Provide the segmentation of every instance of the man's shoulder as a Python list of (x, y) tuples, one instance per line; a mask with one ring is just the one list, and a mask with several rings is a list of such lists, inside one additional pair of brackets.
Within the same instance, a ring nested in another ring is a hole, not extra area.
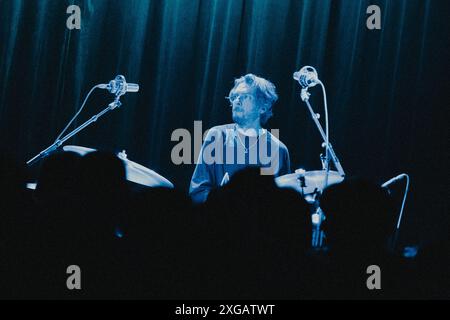
[(215, 126), (209, 129), (209, 131), (223, 132), (227, 132), (229, 130), (234, 130), (235, 126), (236, 125), (232, 123), (230, 124), (226, 124)]
[(267, 131), (267, 132), (272, 142), (273, 143), (278, 146), (279, 150), (282, 150), (288, 152), (288, 149), (286, 145), (277, 137), (268, 130)]

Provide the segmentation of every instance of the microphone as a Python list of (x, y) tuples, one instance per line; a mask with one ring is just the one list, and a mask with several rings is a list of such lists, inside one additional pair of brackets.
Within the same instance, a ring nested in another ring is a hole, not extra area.
[(390, 185), (407, 176), (407, 174), (403, 174), (405, 173), (401, 174), (387, 181), (381, 185), (382, 188), (386, 188), (390, 186)]
[(320, 81), (318, 77), (318, 74), (315, 68), (310, 66), (304, 66), (304, 67), (299, 70), (299, 71), (294, 73), (293, 76), (294, 79), (299, 82), (299, 83), (304, 89), (308, 88), (313, 87), (320, 83)]
[(122, 75), (118, 75), (115, 79), (110, 81), (109, 84), (100, 84), (98, 87), (101, 89), (105, 89), (109, 91), (111, 93), (117, 95), (115, 96), (119, 96), (123, 95), (128, 92), (134, 93), (139, 91), (139, 85), (137, 84), (131, 83), (127, 83), (125, 77)]

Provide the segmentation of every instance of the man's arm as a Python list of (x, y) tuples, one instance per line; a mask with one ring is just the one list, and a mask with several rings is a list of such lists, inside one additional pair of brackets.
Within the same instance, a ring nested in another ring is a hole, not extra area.
[(277, 175), (280, 176), (288, 174), (291, 172), (290, 165), (290, 159), (289, 152), (287, 148), (288, 147), (283, 146), (282, 150), (281, 148), (280, 161), (280, 167)]
[(191, 197), (193, 202), (197, 204), (206, 202), (206, 201), (211, 190), (217, 186), (215, 174), (214, 169), (214, 164), (209, 163), (205, 163), (205, 148), (212, 143), (216, 143), (217, 137), (221, 135), (220, 131), (213, 128), (209, 130), (201, 149), (198, 161), (191, 180), (189, 193)]
[(196, 166), (191, 180), (189, 193), (194, 203), (198, 204), (206, 202), (208, 196), (213, 187), (212, 174), (210, 171), (211, 169), (211, 165), (207, 165), (203, 162), (199, 162)]

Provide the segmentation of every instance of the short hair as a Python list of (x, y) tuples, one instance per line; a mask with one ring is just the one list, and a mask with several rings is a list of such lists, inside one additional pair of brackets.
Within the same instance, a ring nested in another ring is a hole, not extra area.
[(255, 93), (256, 99), (260, 101), (264, 104), (266, 108), (266, 112), (261, 115), (261, 123), (262, 125), (266, 124), (269, 119), (273, 116), (272, 107), (274, 103), (278, 100), (278, 96), (276, 92), (276, 88), (274, 84), (267, 80), (250, 73), (239, 78), (235, 80), (234, 85), (230, 92), (230, 96), (234, 92), (239, 85), (243, 83), (247, 84)]

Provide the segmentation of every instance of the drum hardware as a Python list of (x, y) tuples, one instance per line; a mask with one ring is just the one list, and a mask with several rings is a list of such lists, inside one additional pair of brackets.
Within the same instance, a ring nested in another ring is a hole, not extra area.
[[(320, 158), (323, 170), (313, 171), (296, 170), (294, 174), (279, 177), (276, 182), (279, 187), (285, 187), (292, 188), (298, 191), (309, 204), (313, 206), (314, 210), (312, 214), (313, 231), (312, 246), (320, 249), (323, 245), (324, 234), (320, 227), (322, 222), (325, 218), (325, 214), (320, 207), (319, 199), (324, 190), (331, 185), (341, 183), (345, 177), (345, 173), (337, 157), (329, 140), (329, 129), (327, 100), (325, 86), (319, 78), (316, 69), (310, 66), (305, 66), (298, 71), (294, 73), (293, 78), (298, 81), (302, 89), (300, 94), (301, 100), (305, 103), (314, 122), (322, 138), (322, 145), (325, 149), (325, 155), (320, 154)], [(311, 95), (308, 91), (308, 89), (320, 84), (323, 93), (325, 117), (326, 131), (324, 131), (319, 121), (320, 115), (314, 111), (309, 101)], [(337, 171), (331, 171), (329, 164), (331, 159)]]
[[(125, 149), (123, 151), (117, 154), (117, 157), (122, 160), (124, 164), (126, 172), (126, 179), (131, 182), (144, 186), (149, 187), (153, 187), (174, 188), (174, 185), (167, 179), (154, 171), (128, 159)], [(96, 149), (89, 148), (80, 146), (68, 145), (61, 148), (66, 152), (74, 152), (82, 156), (92, 152), (96, 152)], [(35, 190), (38, 184), (34, 183), (28, 183), (27, 186), (28, 189)]]

